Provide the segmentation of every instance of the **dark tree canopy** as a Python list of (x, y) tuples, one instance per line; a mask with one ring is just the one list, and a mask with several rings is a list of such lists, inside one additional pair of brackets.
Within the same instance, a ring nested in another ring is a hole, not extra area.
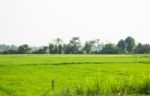
[(135, 47), (134, 52), (134, 53), (141, 54), (150, 53), (150, 45), (148, 44), (142, 44), (140, 43)]
[(125, 39), (125, 44), (126, 50), (129, 54), (130, 53), (132, 52), (134, 47), (135, 47), (135, 42), (134, 38), (133, 38), (129, 36)]
[(125, 53), (125, 42), (122, 38), (118, 43), (117, 46), (120, 54), (121, 53)]
[(48, 48), (49, 47), (45, 46), (33, 52), (36, 54), (48, 54), (49, 52)]
[(26, 44), (19, 46), (18, 49), (18, 53), (22, 54), (26, 54), (31, 53), (31, 48)]
[(126, 54), (130, 53), (135, 54), (143, 54), (150, 53), (150, 44), (143, 44), (139, 43), (137, 46), (135, 43), (135, 41), (133, 37), (128, 36), (125, 40), (122, 39), (118, 41), (117, 45), (109, 43), (103, 44), (104, 43), (100, 42), (100, 39), (97, 39), (86, 41), (85, 44), (82, 44), (79, 37), (72, 37), (69, 43), (63, 43), (63, 40), (61, 38), (57, 38), (53, 40), (50, 44), (45, 46), (39, 47), (33, 46), (35, 47), (29, 47), (29, 45), (25, 44), (18, 47), (14, 45), (9, 45), (1, 44), (0, 47), (0, 54), (30, 54), (28, 53), (37, 54)]
[(85, 42), (84, 49), (83, 47), (83, 51), (86, 51), (84, 52), (89, 54), (92, 53), (92, 49), (94, 46), (95, 43), (97, 43), (93, 40), (94, 41), (89, 41)]
[(79, 37), (72, 37), (72, 38), (69, 43), (69, 45), (68, 45), (72, 53), (75, 54), (79, 53), (81, 46), (81, 42)]
[(106, 44), (102, 50), (102, 53), (105, 54), (117, 54), (118, 52), (118, 51), (115, 45), (113, 44)]

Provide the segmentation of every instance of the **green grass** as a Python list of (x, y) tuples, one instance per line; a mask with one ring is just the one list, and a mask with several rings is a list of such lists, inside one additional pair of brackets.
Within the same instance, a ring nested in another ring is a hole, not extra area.
[[(0, 55), (0, 96), (57, 96), (83, 96), (116, 95), (120, 96), (125, 95), (130, 95), (139, 96), (143, 94), (146, 95), (150, 95), (150, 55)], [(51, 82), (53, 79), (55, 82), (55, 87), (52, 92), (51, 86)]]

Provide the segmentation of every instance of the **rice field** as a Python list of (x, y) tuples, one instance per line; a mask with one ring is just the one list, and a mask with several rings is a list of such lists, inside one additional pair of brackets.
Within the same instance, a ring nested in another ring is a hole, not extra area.
[[(0, 96), (129, 96), (150, 96), (150, 55), (39, 55), (27, 54), (25, 55), (0, 55)], [(52, 80), (54, 80), (54, 88), (52, 91)]]

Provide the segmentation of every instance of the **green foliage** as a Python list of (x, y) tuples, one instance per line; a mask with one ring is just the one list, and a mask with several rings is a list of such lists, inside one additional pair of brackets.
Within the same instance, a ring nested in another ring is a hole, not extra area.
[(81, 45), (81, 42), (79, 37), (74, 37), (70, 40), (69, 44), (68, 44), (71, 51), (71, 53), (75, 54), (79, 53)]
[(135, 47), (134, 52), (135, 53), (139, 54), (150, 53), (150, 45), (148, 44), (142, 44), (140, 43)]
[(31, 48), (26, 44), (19, 46), (18, 51), (20, 54), (26, 54), (31, 53)]
[(100, 53), (107, 54), (117, 54), (118, 52), (117, 47), (113, 44), (106, 44), (102, 50), (102, 52)]
[(100, 39), (90, 40), (91, 41), (86, 41), (84, 45), (82, 45), (79, 37), (73, 37), (68, 44), (64, 44), (62, 39), (58, 38), (53, 40), (48, 46), (40, 47), (34, 47), (30, 48), (27, 44), (22, 45), (18, 47), (17, 47), (13, 45), (11, 46), (2, 44), (1, 46), (0, 44), (0, 54), (27, 54), (31, 53), (36, 54), (125, 54), (123, 53), (128, 54), (126, 53), (133, 54), (141, 54), (150, 53), (150, 45), (148, 44), (138, 44), (136, 47), (134, 38), (133, 38), (129, 36), (125, 40), (121, 39), (118, 43), (117, 45), (108, 43), (104, 45), (102, 42), (100, 44)]
[(8, 46), (10, 45), (1, 44), (0, 47), (0, 54), (17, 54), (18, 53), (17, 48), (15, 45), (12, 45)]
[(125, 53), (125, 41), (122, 39), (118, 42), (117, 46), (119, 49), (118, 48), (119, 53)]
[(45, 46), (41, 48), (33, 52), (33, 53), (38, 54), (48, 54), (49, 52), (48, 48), (49, 47)]
[(129, 36), (125, 39), (125, 41), (126, 51), (130, 53), (132, 52), (134, 47), (135, 47), (135, 42), (134, 38), (133, 38)]
[(51, 54), (55, 54), (55, 45), (53, 44), (49, 44), (49, 53)]
[(83, 50), (84, 51), (88, 54), (92, 53), (92, 50), (96, 42), (94, 41), (89, 41), (85, 42), (85, 44)]

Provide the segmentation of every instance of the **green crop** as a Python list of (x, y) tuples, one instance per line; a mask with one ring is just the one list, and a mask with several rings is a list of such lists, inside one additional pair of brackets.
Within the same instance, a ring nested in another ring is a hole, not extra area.
[[(146, 95), (150, 95), (150, 55), (38, 55), (29, 54), (25, 55), (0, 55), (0, 96), (124, 96), (129, 95), (137, 96)], [(51, 83), (54, 79), (54, 89), (53, 91)]]

